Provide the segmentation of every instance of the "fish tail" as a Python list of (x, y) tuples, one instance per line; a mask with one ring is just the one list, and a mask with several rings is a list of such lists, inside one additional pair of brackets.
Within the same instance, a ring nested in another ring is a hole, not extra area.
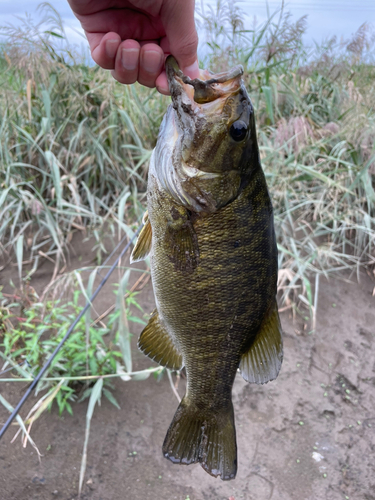
[(198, 462), (210, 475), (226, 480), (234, 479), (237, 471), (237, 449), (233, 407), (231, 401), (228, 409), (213, 412), (203, 411), (199, 409), (185, 397), (181, 402), (170, 426), (163, 444), (163, 455), (173, 462), (187, 465)]

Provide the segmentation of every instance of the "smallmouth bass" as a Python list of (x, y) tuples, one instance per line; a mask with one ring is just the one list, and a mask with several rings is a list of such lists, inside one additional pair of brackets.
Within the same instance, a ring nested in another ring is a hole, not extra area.
[(143, 227), (132, 253), (132, 261), (136, 262), (150, 256), (152, 279), (157, 307), (139, 338), (138, 347), (150, 358), (171, 369), (178, 370), (185, 366), (187, 377), (187, 389), (168, 430), (163, 446), (163, 455), (174, 463), (186, 464), (199, 463), (210, 474), (225, 480), (233, 479), (237, 471), (237, 447), (231, 391), (238, 368), (246, 381), (262, 384), (276, 378), (282, 363), (282, 336), (276, 300), (277, 284), (277, 249), (273, 221), (273, 211), (259, 157), (253, 108), (241, 78), (243, 71), (240, 66), (228, 72), (214, 75), (202, 70), (200, 79), (191, 80), (180, 71), (174, 58), (170, 55), (165, 63), (172, 100), (161, 125), (157, 143), (150, 161), (147, 202), (148, 210)]

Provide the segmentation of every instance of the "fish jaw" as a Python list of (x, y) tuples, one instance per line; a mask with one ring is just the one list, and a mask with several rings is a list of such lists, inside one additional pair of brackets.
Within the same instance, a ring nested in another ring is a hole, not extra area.
[[(215, 145), (222, 143), (228, 135), (228, 127), (243, 114), (245, 106), (251, 104), (241, 80), (243, 72), (242, 66), (238, 66), (227, 72), (214, 75), (205, 70), (200, 70), (200, 78), (193, 80), (183, 74), (172, 55), (166, 59), (166, 70), (172, 99), (172, 103), (176, 117), (175, 121), (177, 133), (182, 139), (179, 145), (180, 149), (180, 160), (186, 164), (192, 165), (199, 170), (219, 172), (223, 171), (222, 158), (215, 159), (212, 153), (217, 149)], [(207, 145), (210, 155), (204, 154), (201, 149), (207, 149)], [(248, 121), (247, 115), (244, 121)]]
[[(199, 79), (192, 80), (180, 71), (174, 58), (170, 56), (165, 63), (172, 99), (172, 103), (162, 123), (155, 153), (156, 172), (161, 186), (180, 204), (192, 211), (200, 213), (211, 213), (225, 206), (236, 198), (245, 184), (244, 180), (255, 167), (260, 166), (252, 106), (241, 78), (243, 71), (242, 67), (238, 66), (227, 72), (213, 75), (206, 71), (201, 71)], [(229, 132), (234, 123), (241, 123), (245, 125), (246, 135), (240, 142), (233, 140)]]
[[(216, 74), (212, 74), (206, 70), (200, 70), (200, 78), (192, 79), (183, 74), (173, 56), (169, 56), (166, 61), (166, 71), (173, 104), (178, 108), (178, 101), (181, 100), (181, 107), (185, 104), (194, 108), (201, 104), (211, 103), (236, 92), (240, 89), (241, 83), (241, 77), (243, 74), (243, 67), (239, 65), (226, 72)], [(219, 105), (223, 106), (223, 101), (216, 103), (217, 107), (207, 107), (207, 109), (219, 109)]]

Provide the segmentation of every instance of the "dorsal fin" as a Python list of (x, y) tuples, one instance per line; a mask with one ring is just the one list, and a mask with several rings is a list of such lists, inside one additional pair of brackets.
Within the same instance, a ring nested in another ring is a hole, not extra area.
[(239, 368), (243, 377), (246, 381), (259, 384), (263, 384), (276, 378), (280, 370), (283, 357), (283, 350), (282, 333), (276, 301), (264, 319), (253, 343), (247, 352), (242, 355)]

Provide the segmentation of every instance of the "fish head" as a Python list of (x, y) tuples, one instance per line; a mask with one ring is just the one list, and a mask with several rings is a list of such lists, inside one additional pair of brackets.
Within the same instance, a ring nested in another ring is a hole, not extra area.
[(243, 69), (240, 65), (227, 72), (213, 75), (206, 70), (201, 70), (200, 78), (192, 80), (183, 74), (172, 55), (166, 59), (166, 69), (172, 101), (172, 107), (167, 114), (164, 128), (167, 133), (171, 156), (169, 166), (169, 185), (187, 207), (199, 212), (213, 212), (231, 202), (239, 195), (251, 173), (260, 164), (255, 129), (254, 111), (242, 79)]

